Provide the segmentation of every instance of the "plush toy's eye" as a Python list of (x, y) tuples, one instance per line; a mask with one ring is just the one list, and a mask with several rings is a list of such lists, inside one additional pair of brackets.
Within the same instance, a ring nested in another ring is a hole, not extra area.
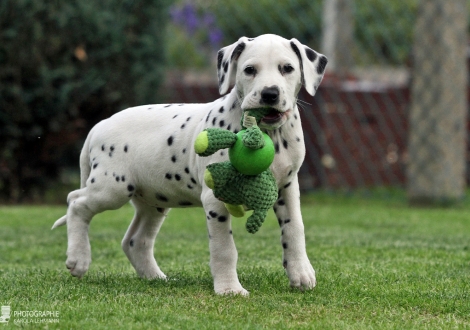
[(252, 66), (247, 66), (244, 70), (245, 74), (248, 75), (254, 75), (256, 73), (256, 69)]
[(286, 64), (285, 66), (284, 64), (283, 71), (286, 73), (292, 73), (290, 72), (294, 71), (294, 69), (292, 65), (288, 64)]

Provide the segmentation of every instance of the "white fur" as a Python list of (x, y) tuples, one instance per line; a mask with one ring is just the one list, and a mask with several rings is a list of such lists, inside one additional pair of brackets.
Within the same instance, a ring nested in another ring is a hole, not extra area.
[[(210, 241), (210, 264), (216, 294), (249, 294), (239, 283), (236, 269), (237, 253), (232, 234), (230, 216), (224, 206), (204, 183), (203, 172), (209, 163), (227, 160), (227, 151), (220, 151), (209, 157), (198, 157), (193, 148), (195, 137), (207, 127), (222, 127), (233, 131), (240, 130), (240, 119), (244, 110), (266, 106), (261, 95), (266, 88), (274, 86), (279, 90), (278, 102), (270, 106), (283, 115), (275, 122), (261, 122), (260, 126), (270, 135), (278, 150), (271, 168), (281, 192), (274, 208), (282, 230), (283, 263), (292, 286), (310, 289), (316, 285), (315, 273), (306, 254), (304, 230), (300, 208), (297, 173), (304, 159), (305, 149), (296, 97), (303, 83), (308, 84), (307, 91), (313, 95), (323, 75), (323, 68), (318, 73), (319, 57), (326, 59), (318, 52), (312, 62), (312, 51), (294, 39), (288, 40), (275, 35), (263, 35), (254, 39), (243, 38), (220, 51), (218, 71), (220, 91), (223, 95), (228, 89), (231, 78), (235, 78), (235, 86), (229, 94), (211, 103), (197, 104), (145, 105), (124, 110), (97, 124), (89, 133), (80, 156), (81, 188), (69, 193), (67, 214), (55, 222), (53, 228), (67, 223), (68, 244), (66, 265), (73, 276), (82, 277), (91, 264), (91, 251), (88, 236), (89, 224), (95, 214), (120, 207), (130, 200), (135, 208), (135, 215), (122, 241), (122, 247), (140, 277), (147, 278), (166, 278), (154, 259), (153, 248), (155, 238), (170, 208), (177, 207), (204, 206)], [(249, 75), (243, 70), (248, 66), (255, 68), (257, 74)], [(232, 54), (242, 42), (245, 46), (239, 54)], [(293, 67), (293, 72), (284, 72), (285, 65)], [(292, 44), (298, 48), (297, 54)]]

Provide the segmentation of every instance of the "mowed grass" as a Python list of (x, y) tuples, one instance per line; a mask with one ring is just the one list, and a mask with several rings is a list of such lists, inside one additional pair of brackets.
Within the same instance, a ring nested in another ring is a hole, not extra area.
[[(51, 232), (50, 227), (66, 211), (65, 207), (26, 206), (0, 207), (0, 305), (11, 305), (11, 311), (30, 310), (58, 311), (60, 322), (56, 324), (28, 324), (24, 328), (77, 329), (464, 329), (470, 326), (470, 207), (420, 209), (408, 207), (401, 199), (382, 200), (318, 195), (304, 196), (302, 203), (308, 253), (317, 274), (318, 284), (314, 291), (302, 292), (290, 288), (282, 267), (280, 230), (272, 212), (258, 233), (251, 235), (244, 230), (244, 220), (234, 219), (233, 230), (239, 253), (238, 272), (243, 286), (251, 292), (249, 297), (214, 295), (208, 263), (209, 259), (207, 234), (203, 209), (173, 210), (163, 226), (154, 249), (157, 261), (168, 277), (168, 281), (139, 279), (121, 249), (120, 242), (133, 215), (132, 206), (95, 216), (90, 231), (93, 259), (90, 270), (81, 280), (71, 277), (65, 267), (66, 230), (63, 226)], [(6, 329), (16, 327), (13, 316)]]

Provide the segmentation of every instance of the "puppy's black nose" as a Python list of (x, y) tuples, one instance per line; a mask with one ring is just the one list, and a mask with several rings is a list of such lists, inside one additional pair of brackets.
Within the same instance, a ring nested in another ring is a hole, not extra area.
[(279, 101), (279, 89), (276, 85), (271, 87), (265, 87), (261, 92), (261, 99), (262, 103), (270, 105), (274, 105), (278, 103)]

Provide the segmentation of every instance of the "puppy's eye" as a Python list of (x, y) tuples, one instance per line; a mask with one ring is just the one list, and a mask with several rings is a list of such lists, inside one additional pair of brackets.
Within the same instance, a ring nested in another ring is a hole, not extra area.
[(283, 70), (286, 73), (290, 73), (295, 70), (294, 69), (290, 64), (285, 64), (287, 65), (284, 65)]
[(244, 70), (245, 74), (248, 75), (254, 75), (256, 73), (256, 69), (252, 66), (247, 66)]

